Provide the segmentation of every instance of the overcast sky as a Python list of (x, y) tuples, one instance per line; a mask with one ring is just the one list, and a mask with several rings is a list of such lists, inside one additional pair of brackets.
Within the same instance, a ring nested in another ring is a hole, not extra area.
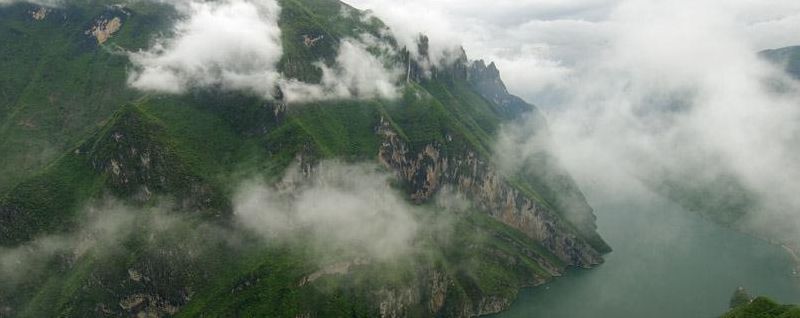
[[(482, 58), (496, 61), (503, 73), (504, 79), (513, 92), (543, 107), (551, 106), (552, 87), (564, 86), (565, 79), (580, 68), (597, 62), (597, 57), (612, 49), (631, 28), (647, 27), (648, 22), (668, 19), (678, 29), (682, 23), (697, 24), (697, 19), (711, 19), (726, 20), (720, 25), (746, 42), (747, 47), (754, 51), (771, 48), (800, 44), (800, 0), (684, 0), (668, 1), (646, 0), (401, 0), (345, 0), (358, 9), (371, 9), (399, 33), (427, 33), (437, 45), (463, 45), (471, 58)], [(653, 42), (659, 41), (657, 34), (653, 34)]]

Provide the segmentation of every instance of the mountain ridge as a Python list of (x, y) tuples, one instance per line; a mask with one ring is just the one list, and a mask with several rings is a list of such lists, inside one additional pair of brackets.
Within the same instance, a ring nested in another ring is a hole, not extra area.
[(776, 64), (784, 69), (791, 76), (796, 79), (800, 79), (800, 46), (791, 46), (787, 47), (766, 50), (759, 52), (759, 55), (765, 58), (769, 61)]

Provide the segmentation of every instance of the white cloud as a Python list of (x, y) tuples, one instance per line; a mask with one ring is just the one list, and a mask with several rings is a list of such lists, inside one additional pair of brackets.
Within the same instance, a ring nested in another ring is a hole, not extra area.
[[(569, 75), (583, 72), (584, 67), (601, 63), (600, 59), (615, 43), (621, 27), (618, 15), (632, 6), (637, 6), (643, 13), (659, 2), (646, 0), (569, 0), (565, 1), (517, 0), (477, 0), (467, 1), (445, 0), (410, 0), (398, 2), (379, 0), (345, 0), (360, 9), (371, 9), (395, 31), (403, 44), (412, 46), (419, 32), (430, 35), (434, 51), (441, 55), (443, 50), (462, 44), (471, 57), (495, 61), (512, 92), (548, 107), (565, 102), (555, 95), (568, 95), (572, 92), (559, 90), (570, 80)], [(714, 7), (735, 19), (731, 31), (736, 32), (756, 50), (790, 45), (799, 42), (796, 30), (800, 29), (800, 1), (780, 0), (767, 3), (745, 0), (724, 1), (718, 0), (678, 1), (672, 6), (677, 9), (695, 7), (703, 10)], [(648, 21), (641, 19), (638, 25), (626, 25), (635, 28), (648, 25)], [(676, 28), (685, 24), (685, 17), (675, 21)]]
[(43, 269), (53, 256), (60, 255), (72, 260), (79, 259), (89, 251), (98, 252), (94, 249), (101, 247), (110, 247), (116, 245), (132, 231), (132, 226), (136, 213), (131, 209), (112, 202), (105, 202), (87, 207), (85, 216), (81, 221), (81, 228), (73, 233), (44, 236), (14, 248), (0, 248), (0, 278), (6, 283), (16, 284)]
[(241, 225), (271, 240), (283, 240), (302, 239), (306, 242), (311, 242), (324, 249), (345, 250), (380, 259), (385, 259), (408, 252), (417, 234), (418, 224), (413, 213), (413, 207), (389, 186), (389, 174), (376, 172), (377, 167), (370, 165), (346, 165), (335, 162), (324, 162), (317, 166), (309, 181), (299, 175), (297, 169), (290, 169), (288, 174), (278, 187), (268, 186), (258, 182), (244, 184), (235, 196), (235, 214)]
[(369, 98), (395, 98), (397, 94), (396, 83), (401, 74), (394, 66), (385, 66), (383, 60), (368, 51), (372, 47), (385, 53), (387, 46), (376, 39), (365, 35), (358, 39), (346, 39), (342, 41), (333, 67), (320, 62), (314, 64), (322, 70), (322, 79), (320, 84), (305, 83), (283, 77), (277, 66), (283, 54), (281, 31), (279, 27), (280, 7), (275, 0), (224, 0), (216, 2), (190, 1), (176, 2), (176, 7), (187, 17), (175, 26), (174, 34), (162, 40), (148, 50), (129, 54), (134, 66), (129, 79), (130, 85), (141, 90), (175, 94), (182, 93), (191, 88), (219, 87), (223, 89), (252, 92), (267, 99), (272, 99), (280, 88), (288, 102), (307, 102), (332, 99)]
[(367, 50), (366, 44), (353, 39), (345, 39), (341, 43), (334, 67), (329, 67), (321, 63), (317, 63), (318, 67), (322, 69), (322, 79), (320, 84), (312, 84), (291, 80), (284, 80), (279, 84), (284, 94), (286, 101), (290, 103), (299, 102), (307, 102), (332, 99), (348, 99), (353, 98), (366, 99), (375, 98), (392, 99), (398, 96), (398, 88), (396, 84), (401, 75), (401, 71), (395, 66), (386, 67), (382, 61)]
[(64, 2), (64, 0), (23, 0), (0, 0), (0, 6), (13, 4), (16, 3), (30, 3), (43, 6), (52, 7), (56, 7), (62, 5)]
[(560, 84), (570, 72), (569, 67), (586, 54), (607, 42), (605, 36), (596, 31), (606, 28), (605, 22), (598, 20), (607, 15), (613, 0), (553, 1), (492, 1), (484, 0), (470, 1), (438, 0), (433, 1), (415, 0), (396, 2), (377, 0), (347, 0), (357, 8), (373, 10), (377, 16), (388, 24), (402, 46), (415, 48), (419, 33), (429, 36), (432, 61), (436, 64), (450, 57), (457, 47), (463, 46), (471, 58), (495, 61), (503, 73), (507, 84), (522, 96), (531, 99)]
[(131, 59), (136, 67), (130, 76), (129, 82), (134, 88), (167, 93), (178, 93), (192, 87), (207, 87), (218, 86), (226, 89), (251, 91), (264, 96), (272, 96), (275, 85), (280, 76), (276, 66), (282, 55), (281, 33), (278, 23), (280, 8), (274, 0), (225, 0), (216, 2), (192, 2), (183, 8), (188, 18), (177, 23), (174, 36), (164, 40), (148, 50), (131, 54)]
[[(561, 104), (551, 108), (551, 125), (560, 155), (577, 176), (609, 185), (623, 179), (658, 179), (665, 174), (688, 182), (703, 181), (730, 172), (765, 203), (748, 225), (784, 239), (800, 239), (796, 234), (800, 228), (796, 211), (800, 211), (800, 202), (793, 193), (800, 191), (800, 169), (794, 162), (799, 153), (794, 144), (800, 131), (800, 99), (796, 93), (778, 94), (766, 84), (768, 79), (782, 77), (779, 70), (759, 59), (757, 52), (766, 42), (760, 38), (753, 38), (751, 26), (743, 17), (753, 6), (746, 2), (682, 1), (664, 2), (650, 1), (624, 1), (610, 15), (609, 47), (592, 53), (597, 56), (574, 70)], [(800, 41), (800, 35), (791, 40), (781, 40), (774, 43)], [(616, 187), (610, 195), (625, 193)], [(775, 231), (778, 223), (785, 229)], [(799, 12), (786, 11), (787, 16)]]

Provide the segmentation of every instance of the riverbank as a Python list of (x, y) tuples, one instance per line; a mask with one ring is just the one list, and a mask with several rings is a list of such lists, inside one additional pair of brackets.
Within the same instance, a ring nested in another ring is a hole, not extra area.
[[(793, 268), (791, 274), (795, 277), (800, 277), (800, 248), (796, 244), (788, 243), (784, 241), (781, 241), (770, 238), (765, 235), (759, 234), (754, 231), (747, 230), (741, 227), (718, 224), (723, 227), (751, 237), (754, 239), (763, 241), (775, 246), (779, 246), (789, 255), (792, 260)], [(708, 221), (711, 221), (707, 217), (701, 217)]]
[(794, 263), (794, 269), (793, 273), (796, 277), (800, 271), (800, 252), (798, 252), (798, 250), (793, 248), (786, 244), (780, 244), (783, 249), (787, 251), (792, 258)]

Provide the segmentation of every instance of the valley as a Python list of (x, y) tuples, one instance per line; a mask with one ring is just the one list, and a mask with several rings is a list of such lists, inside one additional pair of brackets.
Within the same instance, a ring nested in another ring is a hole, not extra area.
[(392, 3), (367, 0), (0, 0), (0, 317), (601, 317), (794, 318), (800, 301), (800, 254), (798, 250), (800, 171), (795, 160), (800, 152), (800, 48), (786, 45), (791, 38), (760, 34), (782, 10), (752, 10), (741, 2), (720, 9), (705, 2), (663, 7), (655, 1), (622, 0), (599, 4), (463, 2), (451, 9), (446, 1)]

